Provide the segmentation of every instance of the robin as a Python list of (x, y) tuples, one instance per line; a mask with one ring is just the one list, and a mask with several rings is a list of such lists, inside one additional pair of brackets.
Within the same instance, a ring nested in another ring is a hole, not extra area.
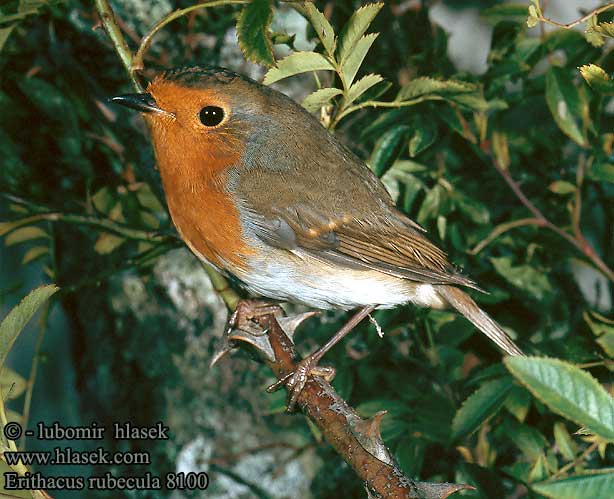
[(150, 130), (170, 214), (181, 237), (198, 258), (237, 278), (250, 293), (276, 300), (298, 303), (319, 309), (359, 310), (323, 347), (300, 362), (297, 369), (274, 385), (287, 384), (291, 387), (290, 408), (310, 375), (323, 355), (376, 308), (390, 308), (409, 303), (422, 307), (455, 308), (510, 356), (523, 354), (498, 324), (486, 314), (462, 288), (480, 289), (449, 263), (444, 252), (427, 239), (424, 229), (398, 210), (388, 192), (373, 172), (302, 107), (280, 92), (222, 68), (189, 67), (169, 70), (154, 78), (145, 93), (117, 96), (111, 100), (142, 112)]

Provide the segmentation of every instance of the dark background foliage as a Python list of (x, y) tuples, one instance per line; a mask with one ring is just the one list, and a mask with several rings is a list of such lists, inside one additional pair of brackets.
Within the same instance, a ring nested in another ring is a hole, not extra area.
[[(224, 312), (212, 294), (203, 271), (174, 238), (142, 119), (107, 103), (106, 97), (131, 91), (128, 78), (99, 22), (92, 1), (40, 1), (4, 3), (0, 8), (0, 181), (2, 220), (16, 220), (27, 215), (46, 214), (25, 232), (3, 226), (1, 299), (11, 305), (41, 278), (57, 283), (61, 289), (46, 336), (30, 421), (112, 422), (129, 420), (144, 426), (162, 420), (171, 427), (172, 441), (104, 441), (107, 450), (147, 450), (153, 458), (148, 470), (157, 475), (176, 469), (186, 447), (200, 438), (212, 443), (204, 463), (212, 478), (212, 494), (234, 498), (228, 491), (214, 491), (223, 476), (243, 486), (236, 497), (294, 497), (294, 493), (280, 493), (236, 467), (251, 448), (287, 443), (291, 454), (275, 455), (283, 467), (298, 459), (303, 467), (300, 497), (362, 497), (365, 492), (353, 473), (300, 416), (283, 415), (284, 395), (262, 392), (271, 374), (241, 353), (212, 374), (205, 368), (221, 330)], [(451, 96), (396, 108), (366, 108), (339, 121), (335, 131), (378, 172), (395, 195), (399, 208), (420, 222), (454, 262), (489, 292), (475, 297), (531, 354), (558, 358), (585, 368), (611, 392), (614, 327), (612, 323), (612, 274), (602, 271), (614, 265), (614, 145), (612, 92), (605, 83), (589, 85), (577, 68), (594, 63), (612, 74), (611, 39), (589, 42), (582, 30), (527, 28), (527, 4), (513, 8), (488, 0), (447, 4), (450, 8), (478, 7), (483, 21), (494, 25), (486, 72), (479, 74), (462, 73), (447, 56), (448, 34), (429, 17), (430, 2), (386, 2), (368, 31), (379, 33), (356, 78), (375, 72), (385, 79), (361, 97), (391, 102), (402, 88), (422, 76), (473, 83), (472, 102)], [(365, 417), (386, 409), (382, 434), (406, 475), (425, 480), (467, 482), (479, 487), (470, 497), (540, 497), (530, 484), (614, 465), (613, 448), (595, 436), (575, 434), (579, 425), (555, 413), (510, 376), (497, 350), (466, 321), (452, 313), (403, 307), (374, 314), (385, 335), (381, 339), (368, 321), (325, 358), (338, 369), (334, 387)], [(160, 32), (145, 61), (147, 77), (162, 68), (187, 64), (224, 65), (261, 79), (265, 70), (242, 60), (233, 31), (241, 6), (224, 6), (193, 12)], [(112, 4), (132, 48), (155, 21), (172, 9), (192, 4), (173, 0), (160, 4), (116, 1)], [(304, 353), (325, 341), (346, 315), (331, 313), (305, 324), (297, 340)], [(361, 2), (316, 2), (338, 34)], [(299, 100), (316, 88), (309, 74), (283, 81), (280, 87)], [(461, 427), (457, 416), (463, 402), (478, 389), (484, 397), (471, 424)], [(13, 352), (13, 366), (27, 378), (32, 354), (25, 350)], [(146, 493), (94, 492), (91, 497), (154, 497)], [(127, 229), (125, 233), (110, 233), (92, 221), (104, 220)], [(291, 19), (288, 5), (274, 5), (276, 19)], [(323, 86), (340, 86), (339, 76), (320, 74)], [(146, 468), (124, 467), (114, 472), (143, 474)], [(103, 474), (109, 469), (84, 466), (84, 474)], [(10, 406), (23, 417), (22, 404), (18, 398)], [(49, 448), (32, 438), (27, 449)], [(261, 473), (273, 476), (282, 473), (272, 465)], [(339, 97), (324, 108), (334, 116)], [(54, 384), (54, 373), (73, 373)], [(307, 38), (318, 42), (314, 29), (308, 27)], [(611, 21), (612, 13), (600, 14), (599, 22)], [(60, 398), (71, 408), (56, 407)], [(71, 393), (62, 399), (54, 390)]]

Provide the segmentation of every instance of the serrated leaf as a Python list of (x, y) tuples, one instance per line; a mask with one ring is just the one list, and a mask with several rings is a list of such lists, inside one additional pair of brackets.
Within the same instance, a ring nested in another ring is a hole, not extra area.
[(105, 254), (109, 254), (126, 241), (123, 237), (113, 234), (105, 232), (98, 238), (94, 246), (94, 250), (98, 253), (103, 255)]
[(552, 288), (546, 275), (529, 265), (513, 265), (511, 261), (510, 257), (492, 257), (490, 260), (498, 273), (506, 279), (511, 284), (527, 292), (539, 301), (543, 299), (546, 295), (552, 292)]
[[(609, 357), (614, 358), (614, 325), (606, 322), (603, 320), (593, 320), (588, 312), (584, 312), (583, 316), (591, 331), (597, 338), (596, 341), (606, 353)], [(599, 319), (598, 315), (595, 319)]]
[(336, 46), (336, 41), (334, 31), (328, 20), (326, 18), (312, 3), (305, 3), (305, 11), (314, 29), (322, 43), (323, 46), (328, 55), (333, 57)]
[(610, 94), (614, 93), (614, 82), (602, 68), (594, 64), (580, 66), (579, 70), (582, 76), (585, 80), (593, 89), (606, 94)]
[(592, 29), (602, 35), (607, 37), (614, 38), (614, 22), (602, 22), (604, 23), (599, 23), (595, 25)]
[(577, 450), (576, 445), (566, 428), (564, 423), (560, 422), (556, 422), (554, 426), (553, 430), (555, 441), (559, 451), (563, 457), (569, 461), (573, 461), (575, 458)]
[(597, 32), (593, 29), (597, 26), (597, 16), (593, 14), (587, 21), (585, 25), (585, 31), (584, 35), (587, 42), (596, 47), (600, 47), (604, 45), (605, 41), (603, 36)]
[(564, 69), (556, 67), (551, 67), (546, 74), (546, 102), (555, 121), (561, 130), (568, 136), (578, 144), (584, 148), (587, 144), (587, 140), (584, 133), (581, 128), (581, 105), (578, 90), (574, 85), (570, 76)]
[(351, 53), (349, 54), (341, 65), (340, 71), (343, 76), (346, 85), (349, 87), (352, 83), (367, 53), (378, 36), (378, 33), (372, 33), (364, 36), (359, 39)]
[(400, 101), (423, 100), (440, 100), (444, 99), (473, 109), (483, 111), (488, 109), (489, 105), (487, 101), (482, 97), (479, 87), (471, 83), (457, 80), (440, 80), (428, 77), (421, 77), (413, 80), (402, 87), (397, 95), (395, 100)]
[(13, 308), (0, 324), (0, 366), (4, 366), (7, 356), (15, 340), (25, 326), (44, 302), (60, 289), (54, 285), (45, 285), (37, 288), (30, 292), (18, 305)]
[(451, 439), (454, 441), (459, 438), (469, 436), (487, 420), (498, 412), (503, 405), (512, 386), (511, 380), (508, 376), (504, 378), (490, 381), (485, 383), (465, 400), (453, 419)]
[(521, 424), (525, 419), (529, 411), (531, 403), (531, 397), (530, 393), (520, 386), (513, 386), (508, 395), (505, 402), (505, 407)]
[(611, 471), (604, 473), (594, 473), (572, 476), (557, 480), (548, 481), (532, 484), (531, 487), (534, 491), (551, 499), (611, 499), (614, 488), (614, 473)]
[(340, 64), (344, 63), (354, 49), (357, 42), (364, 34), (375, 17), (383, 6), (383, 3), (372, 3), (361, 7), (352, 15), (344, 27), (339, 37), (338, 46), (338, 57), (337, 59)]
[(573, 365), (557, 359), (533, 357), (506, 357), (505, 363), (510, 372), (538, 399), (546, 405), (554, 412), (586, 428), (593, 433), (609, 441), (614, 440), (614, 400), (598, 382), (588, 373)]
[(38, 227), (32, 226), (27, 227), (19, 228), (9, 234), (5, 239), (5, 245), (8, 246), (25, 242), (33, 239), (42, 238), (49, 238), (49, 235), (42, 229)]
[(330, 62), (321, 54), (313, 52), (295, 52), (278, 61), (277, 65), (269, 70), (265, 76), (263, 82), (266, 86), (283, 79), (301, 73), (320, 70), (333, 70), (335, 69)]
[(397, 125), (386, 132), (378, 139), (372, 152), (368, 163), (371, 168), (378, 177), (383, 176), (396, 160), (401, 152), (410, 132), (410, 127), (403, 125)]
[(314, 112), (319, 110), (325, 105), (334, 97), (343, 93), (341, 90), (336, 88), (321, 88), (312, 93), (303, 100), (302, 105), (304, 108), (310, 112)]
[(414, 79), (402, 87), (397, 95), (396, 100), (401, 101), (410, 100), (428, 95), (439, 96), (451, 96), (475, 92), (478, 88), (473, 84), (457, 80), (440, 80), (429, 77), (420, 77)]
[(567, 195), (576, 192), (576, 186), (568, 181), (564, 181), (560, 180), (561, 181), (555, 181), (551, 183), (548, 187), (550, 191), (556, 194), (563, 195)]
[(368, 74), (361, 78), (351, 85), (346, 94), (345, 102), (346, 106), (352, 103), (368, 90), (375, 85), (383, 81), (383, 78), (378, 74)]
[(275, 62), (272, 45), (269, 35), (269, 28), (273, 14), (270, 0), (251, 0), (242, 10), (238, 20), (236, 28), (239, 47), (247, 60), (268, 66), (272, 66)]
[(34, 261), (40, 258), (49, 253), (49, 248), (46, 246), (38, 246), (29, 249), (23, 257), (22, 262), (25, 265)]
[(9, 399), (9, 400), (18, 398), (27, 388), (27, 380), (15, 371), (7, 367), (2, 367), (0, 374), (0, 395), (5, 399)]

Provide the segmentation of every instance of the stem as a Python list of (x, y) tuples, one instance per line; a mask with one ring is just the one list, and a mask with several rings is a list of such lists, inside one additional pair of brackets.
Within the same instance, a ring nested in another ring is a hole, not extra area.
[(134, 88), (138, 92), (143, 92), (143, 87), (136, 76), (135, 72), (131, 71), (132, 63), (132, 53), (128, 46), (124, 37), (116, 21), (112, 8), (107, 0), (94, 0), (96, 8), (101, 20), (102, 24), (114, 47), (121, 61), (128, 73), (128, 75)]
[[(153, 27), (142, 39), (139, 47), (131, 62), (126, 68), (131, 78), (135, 78), (135, 72), (143, 70), (144, 66), (143, 60), (145, 54), (148, 50), (152, 42), (153, 37), (165, 26), (171, 22), (189, 13), (198, 9), (217, 6), (235, 4), (242, 4), (249, 3), (248, 0), (209, 0), (198, 4), (174, 11), (169, 14), (156, 23)], [(98, 2), (103, 0), (96, 0)]]
[(363, 108), (370, 107), (377, 108), (375, 107), (397, 108), (406, 107), (418, 104), (419, 103), (431, 100), (444, 100), (443, 97), (435, 95), (431, 95), (414, 98), (416, 99), (397, 101), (372, 101), (374, 100), (367, 101), (351, 106), (347, 108), (337, 115), (331, 125), (330, 129), (333, 130), (342, 119), (348, 115)]
[(105, 219), (72, 214), (67, 214), (56, 212), (49, 212), (45, 213), (40, 213), (10, 222), (13, 226), (11, 231), (21, 226), (44, 220), (55, 222), (64, 222), (79, 225), (89, 226), (109, 232), (123, 237), (127, 239), (151, 242), (163, 242), (166, 237), (154, 232), (145, 231), (128, 227)]
[(538, 226), (544, 226), (543, 221), (538, 218), (523, 218), (499, 225), (483, 240), (472, 249), (467, 252), (472, 255), (478, 254), (481, 251), (489, 244), (497, 238), (508, 231), (518, 227), (537, 225)]
[(610, 281), (614, 281), (614, 273), (596, 253), (587, 241), (583, 237), (580, 241), (570, 234), (554, 224), (548, 219), (542, 213), (526, 196), (521, 189), (519, 185), (511, 176), (509, 170), (500, 168), (494, 161), (493, 163), (494, 167), (526, 208), (540, 221), (539, 224), (551, 230), (569, 242), (588, 258)]
[(590, 11), (586, 14), (578, 19), (569, 23), (565, 24), (560, 23), (551, 19), (547, 18), (542, 15), (539, 16), (539, 20), (542, 22), (565, 29), (569, 29), (573, 27), (586, 21), (593, 16), (614, 8), (614, 1), (609, 3), (601, 6)]
[[(23, 410), (23, 420), (22, 427), (27, 428), (30, 414), (31, 403), (33, 391), (36, 379), (41, 350), (47, 328), (47, 324), (50, 311), (50, 302), (46, 302), (42, 311), (39, 322), (39, 330), (36, 341), (34, 356), (32, 362), (30, 373), (27, 384), (27, 389), (25, 395)], [(25, 431), (21, 439), (19, 449), (23, 451), (25, 448), (27, 434)]]
[(569, 463), (561, 468), (550, 477), (551, 480), (562, 475), (566, 473), (570, 469), (574, 467), (580, 463), (599, 446), (599, 442), (593, 442), (590, 446), (585, 449), (575, 460)]

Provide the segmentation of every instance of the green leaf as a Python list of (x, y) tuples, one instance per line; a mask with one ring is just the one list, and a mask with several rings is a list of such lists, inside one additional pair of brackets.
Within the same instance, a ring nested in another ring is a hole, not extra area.
[(28, 381), (15, 371), (7, 367), (2, 367), (0, 374), (0, 395), (5, 399), (16, 399), (26, 390)]
[(0, 366), (4, 366), (7, 356), (15, 340), (25, 326), (44, 302), (60, 289), (54, 285), (45, 285), (37, 288), (30, 292), (17, 306), (13, 308), (0, 324)]
[(597, 338), (596, 341), (610, 358), (614, 358), (614, 322), (610, 321), (610, 323), (606, 322), (605, 318), (601, 317), (597, 314), (594, 314), (596, 320), (593, 320), (588, 312), (584, 312), (583, 316), (591, 331)]
[(38, 246), (30, 249), (26, 252), (22, 260), (22, 264), (27, 264), (32, 262), (40, 258), (49, 253), (49, 248), (45, 246)]
[(329, 60), (319, 53), (311, 52), (295, 52), (277, 62), (277, 65), (269, 70), (265, 76), (263, 82), (265, 85), (269, 85), (280, 80), (294, 75), (311, 71), (324, 70), (332, 70), (336, 69), (332, 65)]
[(320, 39), (325, 50), (329, 56), (333, 57), (336, 46), (336, 41), (334, 31), (328, 20), (326, 18), (312, 3), (306, 3), (305, 8), (308, 18), (319, 38)]
[(432, 189), (428, 191), (417, 215), (417, 222), (422, 225), (425, 225), (428, 220), (434, 217), (438, 214), (440, 205), (444, 195), (443, 187), (437, 183)]
[(334, 97), (338, 95), (342, 94), (342, 90), (335, 88), (322, 88), (317, 90), (305, 98), (302, 103), (302, 106), (310, 112), (318, 111), (325, 105)]
[(481, 10), (479, 16), (485, 21), (494, 26), (500, 22), (505, 22), (503, 21), (521, 23), (527, 19), (527, 6), (524, 4), (505, 4), (503, 5), (497, 5)]
[(17, 229), (9, 234), (5, 239), (5, 245), (10, 246), (14, 244), (17, 244), (39, 238), (49, 238), (49, 235), (45, 231), (38, 227), (32, 226)]
[(551, 183), (548, 187), (550, 191), (556, 194), (563, 195), (567, 195), (576, 192), (576, 186), (568, 181), (564, 181), (560, 180), (561, 181), (556, 181)]
[(553, 431), (556, 445), (557, 445), (559, 451), (563, 457), (569, 461), (573, 461), (575, 458), (577, 450), (575, 443), (569, 434), (566, 427), (564, 423), (560, 422), (555, 423)]
[(341, 65), (340, 70), (347, 87), (350, 87), (367, 53), (378, 36), (378, 33), (371, 33), (360, 38), (355, 47)]
[(511, 284), (527, 292), (539, 301), (543, 299), (546, 295), (552, 292), (552, 288), (546, 275), (529, 265), (523, 265), (513, 266), (510, 257), (494, 257), (490, 259), (497, 272)]
[(351, 85), (351, 86), (347, 91), (345, 100), (345, 104), (348, 105), (352, 103), (368, 90), (375, 85), (384, 80), (379, 74), (368, 74), (363, 77)]
[(531, 405), (531, 394), (525, 389), (523, 387), (514, 385), (510, 391), (504, 405), (507, 410), (521, 423), (525, 420)]
[(614, 400), (598, 382), (588, 373), (571, 364), (556, 359), (532, 357), (506, 357), (505, 363), (510, 372), (538, 399), (546, 405), (554, 412), (586, 428), (593, 433), (607, 440), (614, 441)]
[(582, 76), (589, 85), (594, 89), (602, 93), (609, 94), (614, 94), (614, 82), (602, 68), (594, 64), (588, 64), (580, 67), (579, 69)]
[(602, 35), (610, 38), (614, 38), (614, 22), (606, 22), (602, 23), (599, 23), (595, 25), (592, 29)]
[(398, 157), (402, 150), (410, 132), (410, 128), (405, 125), (397, 125), (386, 132), (381, 136), (375, 145), (368, 163), (371, 168), (378, 177), (382, 177), (392, 165)]
[(581, 105), (578, 90), (574, 85), (570, 75), (563, 68), (553, 67), (546, 74), (546, 102), (555, 121), (562, 131), (579, 145), (583, 147), (587, 147), (587, 140), (585, 134), (581, 129)]
[(429, 77), (420, 77), (414, 79), (402, 87), (397, 95), (396, 100), (400, 101), (411, 100), (420, 97), (432, 95), (433, 96), (442, 96), (447, 97), (476, 92), (477, 87), (471, 83), (455, 80), (440, 80)]
[(611, 183), (614, 183), (614, 164), (610, 163), (594, 163), (590, 168), (587, 175), (590, 179), (597, 181), (603, 181)]
[(428, 77), (418, 77), (402, 87), (397, 95), (395, 100), (400, 101), (421, 100), (419, 101), (432, 100), (440, 100), (444, 99), (473, 109), (483, 111), (488, 109), (488, 104), (481, 94), (480, 88), (473, 84), (458, 80), (440, 80)]
[(486, 382), (465, 400), (453, 419), (451, 439), (456, 440), (461, 437), (467, 437), (483, 424), (487, 420), (498, 412), (503, 405), (512, 386), (511, 380), (508, 376), (504, 378)]
[(252, 0), (242, 10), (236, 25), (238, 43), (246, 59), (250, 61), (268, 66), (272, 66), (275, 62), (272, 45), (269, 35), (269, 28), (273, 14), (270, 0)]
[(434, 122), (430, 120), (420, 120), (415, 126), (412, 136), (409, 141), (409, 154), (411, 158), (415, 157), (432, 145), (435, 141), (437, 137), (437, 128)]
[(1, 51), (12, 31), (15, 28), (16, 24), (12, 24), (14, 25), (9, 25), (8, 27), (0, 28), (0, 51)]
[(531, 28), (535, 27), (539, 22), (539, 19), (536, 7), (534, 5), (530, 5), (528, 8), (528, 17), (526, 21), (528, 27)]
[(339, 37), (337, 54), (338, 54), (338, 63), (343, 64), (355, 48), (356, 44), (366, 31), (373, 20), (383, 6), (383, 3), (371, 3), (363, 6), (356, 11), (350, 18), (344, 27)]
[(595, 47), (599, 47), (603, 46), (605, 42), (604, 37), (595, 30), (595, 28), (597, 25), (597, 16), (593, 15), (588, 19), (586, 23), (586, 27), (584, 35), (586, 41)]
[(548, 481), (532, 484), (531, 488), (536, 492), (549, 498), (556, 499), (611, 499), (614, 488), (614, 473), (610, 471), (605, 473), (590, 473), (568, 477), (557, 480)]
[(101, 234), (94, 246), (95, 251), (100, 254), (109, 254), (126, 241), (123, 237), (113, 234), (104, 232), (106, 233)]

